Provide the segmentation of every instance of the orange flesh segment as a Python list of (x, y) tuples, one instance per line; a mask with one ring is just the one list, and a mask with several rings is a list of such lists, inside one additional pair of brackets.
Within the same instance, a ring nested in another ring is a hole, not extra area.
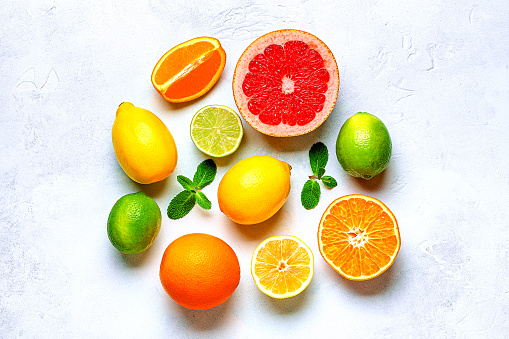
[(206, 88), (216, 74), (222, 62), (222, 58), (218, 50), (214, 50), (205, 56), (206, 60), (191, 70), (186, 75), (171, 83), (165, 92), (166, 97), (175, 99), (188, 97), (192, 95), (196, 94), (196, 88)]
[(193, 44), (178, 49), (169, 54), (160, 65), (154, 78), (156, 85), (164, 85), (167, 81), (180, 72), (191, 63), (210, 51), (216, 48), (210, 41), (200, 41)]
[(298, 290), (308, 278), (311, 272), (310, 267), (311, 259), (306, 251), (299, 246), (298, 242), (291, 239), (286, 239), (282, 240), (277, 240), (269, 241), (264, 248), (259, 251), (256, 258), (257, 262), (255, 265), (255, 273), (259, 280), (260, 284), (266, 289), (280, 295)]
[(393, 260), (399, 249), (399, 236), (393, 220), (381, 206), (372, 201), (356, 198), (347, 199), (336, 203), (322, 221), (320, 239), (322, 253), (336, 269), (342, 271), (345, 275), (357, 278), (375, 276)]

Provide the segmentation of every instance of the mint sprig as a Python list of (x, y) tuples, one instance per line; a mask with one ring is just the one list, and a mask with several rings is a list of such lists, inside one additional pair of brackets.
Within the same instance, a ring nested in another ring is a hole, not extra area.
[(197, 190), (201, 190), (208, 185), (214, 180), (217, 170), (215, 162), (211, 159), (208, 159), (200, 163), (195, 174), (193, 178), (193, 182)]
[(210, 201), (201, 190), (213, 181), (217, 172), (217, 167), (215, 163), (212, 159), (208, 159), (199, 164), (192, 180), (182, 175), (177, 175), (177, 180), (182, 186), (185, 189), (171, 200), (167, 210), (167, 214), (169, 218), (174, 220), (179, 219), (188, 214), (197, 203), (201, 207), (207, 210), (211, 209), (211, 203)]
[(329, 156), (327, 148), (321, 141), (317, 143), (313, 144), (309, 152), (309, 157), (311, 168), (313, 173), (306, 182), (303, 187), (301, 194), (301, 202), (304, 208), (308, 210), (315, 208), (318, 204), (321, 192), (320, 191), (320, 186), (318, 181), (322, 181), (325, 187), (331, 189), (337, 186), (337, 182), (332, 176), (324, 176), (325, 172), (325, 167), (328, 161)]
[(183, 186), (183, 188), (189, 191), (191, 191), (195, 189), (195, 185), (194, 184), (190, 179), (182, 175), (178, 175), (177, 177), (177, 181)]
[(321, 179), (324, 186), (330, 189), (331, 189), (337, 186), (337, 182), (333, 177), (329, 176), (323, 176)]
[(312, 209), (317, 206), (320, 196), (321, 192), (320, 191), (320, 187), (317, 181), (313, 179), (309, 179), (304, 185), (303, 189), (301, 193), (301, 201), (304, 208), (308, 209)]
[(181, 218), (189, 213), (194, 206), (196, 202), (196, 196), (194, 192), (186, 190), (181, 192), (171, 200), (167, 210), (168, 217), (171, 219), (177, 219)]
[(329, 154), (326, 145), (321, 142), (313, 144), (309, 152), (309, 158), (312, 171), (315, 176), (321, 177), (319, 172), (325, 172), (325, 167), (328, 161)]

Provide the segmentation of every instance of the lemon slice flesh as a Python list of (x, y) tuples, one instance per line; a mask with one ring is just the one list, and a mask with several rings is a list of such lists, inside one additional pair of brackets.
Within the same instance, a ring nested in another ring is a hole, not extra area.
[(268, 238), (261, 243), (253, 253), (251, 265), (251, 272), (255, 283), (262, 292), (274, 298), (281, 299), (295, 296), (303, 291), (309, 284), (313, 276), (314, 270), (314, 258), (311, 250), (306, 244), (296, 237), (289, 235), (281, 235)]
[(212, 157), (224, 157), (231, 154), (237, 150), (241, 142), (243, 135), (243, 130), (242, 123), (238, 114), (229, 107), (221, 105), (210, 105), (202, 108), (195, 114), (191, 122), (191, 138), (197, 148), (204, 153)]

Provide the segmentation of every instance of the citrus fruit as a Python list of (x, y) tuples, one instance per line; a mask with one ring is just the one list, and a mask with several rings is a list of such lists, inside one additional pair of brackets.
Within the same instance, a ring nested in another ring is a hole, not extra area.
[(163, 98), (170, 102), (186, 102), (197, 98), (209, 91), (219, 78), (225, 66), (226, 58), (226, 54), (220, 43), (217, 39), (210, 37), (200, 37), (189, 40), (174, 47), (164, 54), (154, 67), (151, 78), (151, 81), (154, 87)]
[(399, 251), (401, 243), (397, 220), (387, 206), (377, 199), (365, 195), (358, 194), (344, 196), (333, 201), (328, 207), (321, 218), (318, 230), (318, 244), (321, 255), (330, 266), (345, 278), (352, 280), (365, 280), (373, 278), (381, 274), (391, 266)]
[(385, 170), (389, 163), (392, 152), (392, 142), (388, 130), (382, 121), (374, 115), (364, 112), (359, 112), (348, 119), (341, 128), (337, 138), (336, 147), (336, 154), (339, 162), (344, 170), (352, 176), (366, 179), (370, 179)]
[(114, 150), (119, 163), (127, 175), (133, 180), (142, 184), (148, 184), (166, 179), (174, 170), (177, 162), (177, 149), (172, 135), (166, 126), (156, 115), (149, 111), (141, 108), (135, 107), (132, 103), (124, 102), (119, 107), (116, 112), (116, 118), (113, 125), (112, 132), (112, 138)]
[(339, 75), (335, 58), (327, 46), (318, 38), (307, 32), (291, 29), (276, 31), (263, 35), (248, 46), (241, 56), (236, 66), (233, 79), (233, 88), (234, 98), (239, 111), (247, 122), (254, 128), (260, 132), (268, 135), (280, 137), (302, 135), (315, 129), (325, 121), (332, 111), (336, 102), (339, 89)]
[(234, 292), (240, 282), (240, 268), (238, 259), (232, 248), (224, 241), (214, 236), (200, 233), (192, 233), (180, 237), (173, 241), (166, 249), (163, 255), (160, 267), (160, 279), (163, 287), (170, 297), (180, 305), (190, 309), (199, 310), (209, 309), (219, 305), (227, 300)]
[(210, 105), (202, 108), (195, 114), (191, 122), (191, 139), (199, 150), (208, 155), (214, 157), (223, 157), (231, 154), (236, 151), (239, 146), (243, 136), (243, 130), (241, 120), (237, 113), (227, 106), (217, 105)]
[(243, 159), (230, 168), (224, 175), (219, 184), (218, 191), (218, 203), (221, 211), (225, 214), (233, 221), (239, 224), (244, 224), (248, 225), (255, 224), (265, 221), (275, 214), (283, 205), (288, 197), (291, 185), (290, 183), (291, 167), (286, 163), (270, 156), (262, 155), (258, 155)]
[(252, 256), (251, 269), (252, 275), (255, 282), (259, 289), (264, 293), (272, 297), (280, 299), (295, 296), (304, 290), (309, 284), (313, 276), (314, 268), (314, 258), (311, 250), (306, 244), (296, 237), (289, 235), (273, 236), (265, 240), (257, 247)]
[(159, 232), (161, 224), (161, 212), (156, 202), (142, 192), (123, 195), (114, 205), (109, 215), (107, 222), (107, 231), (109, 240), (115, 248), (124, 253), (139, 253), (149, 248), (156, 238)]

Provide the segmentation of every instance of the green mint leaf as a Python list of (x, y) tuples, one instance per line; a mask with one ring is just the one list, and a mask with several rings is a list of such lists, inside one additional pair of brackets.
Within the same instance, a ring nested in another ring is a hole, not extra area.
[(319, 168), (325, 168), (328, 161), (328, 156), (329, 156), (327, 148), (321, 141), (317, 143), (313, 144), (309, 152), (309, 157), (312, 170), (314, 175), (319, 176)]
[(179, 219), (183, 217), (189, 213), (194, 206), (196, 202), (196, 193), (186, 190), (181, 192), (171, 200), (167, 210), (167, 214), (169, 218), (174, 220)]
[(177, 177), (177, 181), (183, 186), (183, 188), (190, 191), (195, 189), (195, 186), (193, 182), (188, 178), (182, 175), (178, 175)]
[(328, 188), (332, 189), (333, 188), (337, 186), (337, 182), (333, 177), (329, 176), (323, 176), (321, 179), (323, 184)]
[(196, 201), (198, 205), (204, 209), (209, 210), (211, 209), (211, 203), (209, 199), (200, 191), (197, 191), (196, 194)]
[(197, 170), (193, 178), (194, 186), (195, 184), (196, 189), (200, 190), (210, 184), (214, 179), (217, 172), (217, 167), (215, 163), (212, 159), (207, 159), (198, 165)]
[(322, 179), (322, 178), (325, 173), (325, 168), (319, 168), (318, 170), (317, 177), (318, 179)]
[(310, 179), (305, 183), (301, 193), (301, 202), (304, 208), (308, 210), (312, 209), (317, 206), (320, 196), (320, 186), (316, 180)]

